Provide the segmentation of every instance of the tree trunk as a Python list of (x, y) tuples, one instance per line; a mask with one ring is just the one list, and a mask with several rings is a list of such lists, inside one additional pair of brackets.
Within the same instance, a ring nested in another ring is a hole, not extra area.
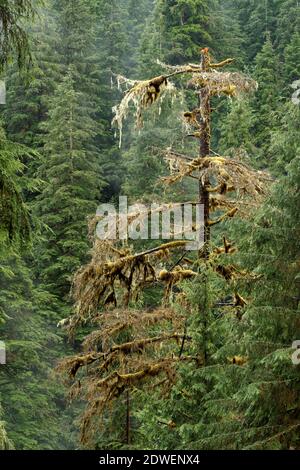
[[(205, 157), (210, 154), (211, 124), (211, 117), (210, 94), (208, 87), (204, 87), (200, 90), (199, 97), (199, 106), (201, 111), (200, 118), (200, 140), (199, 157)], [(201, 254), (207, 259), (209, 255), (210, 229), (209, 222), (209, 192), (206, 190), (209, 185), (209, 181), (199, 179), (199, 203), (204, 205), (204, 249)], [(208, 70), (209, 59), (208, 50), (204, 49), (201, 53), (201, 68), (203, 72), (207, 72)]]
[[(210, 153), (211, 127), (211, 116), (210, 93), (209, 88), (206, 86), (201, 89), (199, 93), (199, 104), (200, 114), (199, 118), (200, 130), (200, 141), (199, 156), (203, 158), (208, 156)], [(210, 207), (210, 198), (208, 190), (209, 182), (208, 178), (204, 179), (199, 177), (199, 201), (204, 207), (204, 247), (199, 251), (199, 256), (207, 260), (209, 259), (210, 229), (209, 220), (210, 216), (209, 211)], [(199, 301), (199, 316), (202, 317), (203, 331), (203, 358), (205, 366), (208, 360), (207, 341), (208, 305), (207, 284), (206, 273), (204, 273), (205, 279), (204, 292), (204, 296), (201, 303)], [(203, 72), (207, 72), (209, 69), (210, 58), (209, 57), (208, 49), (203, 49), (201, 52), (201, 68)]]

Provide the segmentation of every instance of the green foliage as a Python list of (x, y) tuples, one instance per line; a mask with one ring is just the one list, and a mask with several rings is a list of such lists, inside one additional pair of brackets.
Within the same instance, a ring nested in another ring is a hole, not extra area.
[(252, 156), (256, 150), (253, 141), (252, 135), (255, 118), (253, 110), (250, 101), (245, 99), (246, 100), (238, 100), (231, 102), (229, 112), (224, 119), (221, 128), (221, 138), (219, 139), (220, 151), (224, 154), (230, 153), (234, 156), (238, 152), (245, 153)]
[(299, 434), (297, 425), (299, 413), (299, 367), (292, 364), (291, 347), (294, 340), (299, 337), (299, 326), (297, 318), (299, 311), (299, 285), (297, 279), (299, 272), (299, 241), (296, 235), (300, 227), (299, 211), (294, 210), (299, 204), (299, 157), (296, 156), (287, 167), (287, 176), (279, 180), (266, 204), (251, 222), (255, 228), (251, 237), (246, 239), (243, 248), (251, 254), (247, 261), (263, 277), (250, 292), (253, 299), (252, 305), (246, 310), (244, 331), (240, 343), (240, 347), (250, 359), (245, 370), (245, 380), (235, 392), (234, 396), (241, 419), (236, 425), (239, 436), (240, 444), (243, 448), (266, 449), (276, 448), (280, 449), (299, 448)]
[[(6, 129), (10, 136), (13, 140), (27, 145), (31, 148), (43, 149), (43, 133), (41, 124), (47, 119), (48, 102), (53, 93), (56, 84), (59, 79), (59, 73), (60, 65), (57, 60), (57, 55), (55, 52), (55, 46), (57, 39), (56, 27), (53, 10), (43, 8), (38, 11), (38, 22), (31, 26), (29, 33), (31, 60), (31, 68), (24, 70), (20, 73), (15, 63), (6, 69), (6, 81), (7, 89), (6, 98), (7, 106), (3, 108), (2, 114), (4, 118)], [(31, 161), (27, 168), (27, 172), (34, 173), (34, 162)]]
[(29, 52), (28, 37), (23, 22), (33, 17), (35, 10), (33, 1), (27, 0), (13, 0), (11, 1), (5, 0), (1, 2), (0, 9), (1, 30), (0, 45), (1, 52), (0, 61), (0, 71), (2, 71), (4, 67), (12, 58), (16, 53), (18, 65), (22, 66), (28, 58)]
[(24, 168), (20, 160), (24, 155), (32, 156), (32, 152), (24, 146), (13, 143), (8, 140), (0, 123), (0, 197), (1, 195), (0, 204), (0, 256), (3, 250), (7, 250), (8, 246), (14, 245), (17, 247), (25, 246), (30, 240), (30, 229), (29, 212), (22, 198), (22, 189), (25, 189), (21, 178)]
[(230, 0), (226, 2), (229, 3), (233, 13), (237, 20), (243, 33), (244, 39), (243, 47), (245, 48), (249, 64), (260, 51), (268, 34), (273, 41), (277, 31), (278, 20), (282, 17), (282, 11), (279, 10), (282, 6), (282, 10), (286, 11), (285, 0), (251, 0), (246, 2), (243, 0)]
[(277, 122), (279, 122), (279, 126), (272, 131), (271, 135), (270, 152), (273, 156), (273, 162), (272, 169), (276, 174), (280, 175), (284, 174), (286, 165), (293, 160), (294, 156), (299, 154), (300, 144), (300, 134), (299, 130), (300, 116), (300, 107), (292, 102), (288, 102), (278, 107), (276, 114)]
[(187, 61), (199, 62), (199, 47), (212, 46), (213, 28), (213, 24), (211, 20), (211, 16), (216, 5), (216, 1), (200, 0), (158, 0), (156, 7), (157, 24), (159, 29), (159, 34), (157, 38), (164, 57), (167, 62), (174, 65), (183, 63)]
[(286, 47), (284, 52), (285, 64), (285, 77), (286, 83), (291, 85), (294, 81), (299, 80), (300, 74), (300, 32), (296, 31), (292, 36), (290, 42)]
[(277, 16), (277, 19), (275, 35), (275, 43), (277, 47), (281, 54), (282, 54), (285, 48), (286, 48), (294, 34), (299, 33), (300, 21), (300, 6), (298, 0), (281, 0), (278, 4), (279, 8)]
[(48, 319), (42, 314), (49, 299), (33, 286), (29, 270), (17, 255), (7, 260), (1, 260), (2, 267), (6, 267), (6, 271), (1, 270), (0, 277), (1, 295), (0, 310), (4, 312), (7, 320), (5, 325), (1, 327), (1, 339), (5, 341), (7, 353), (7, 364), (0, 367), (1, 402), (7, 432), (15, 447), (20, 450), (39, 449), (61, 449), (70, 447), (71, 437), (71, 429), (66, 427), (64, 390), (62, 386), (55, 383), (52, 370), (57, 352), (62, 340), (49, 326)]
[[(105, 183), (101, 193), (101, 200), (105, 201), (109, 201), (119, 193), (123, 178), (124, 168), (121, 159), (121, 155), (115, 135), (114, 129), (112, 129), (111, 123), (113, 116), (112, 109), (116, 102), (118, 93), (112, 85), (113, 75), (118, 70), (124, 73), (131, 60), (134, 61), (134, 55), (129, 52), (128, 33), (125, 26), (129, 20), (126, 3), (118, 1), (107, 2), (102, 0), (97, 0), (96, 5), (96, 14), (97, 22), (95, 34), (96, 34), (96, 46), (97, 50), (96, 55), (99, 66), (99, 81), (96, 93), (97, 98), (99, 102), (98, 110), (95, 116), (98, 128), (102, 130), (97, 135), (96, 143), (98, 150), (101, 155), (101, 174)], [(136, 35), (133, 27), (131, 30), (132, 38)], [(134, 16), (130, 19), (134, 22)], [(133, 47), (137, 47), (135, 42)]]
[(256, 94), (255, 113), (256, 117), (255, 130), (255, 143), (261, 150), (260, 160), (261, 164), (266, 164), (269, 156), (269, 150), (271, 131), (276, 125), (274, 111), (279, 103), (281, 94), (280, 87), (280, 75), (279, 62), (274, 50), (270, 37), (268, 37), (260, 53), (256, 56), (255, 63), (255, 77), (258, 82), (259, 86), (258, 92)]
[(41, 178), (47, 182), (35, 205), (35, 210), (41, 222), (45, 227), (43, 236), (44, 242), (39, 248), (37, 253), (40, 278), (52, 292), (64, 297), (68, 295), (72, 274), (78, 269), (88, 250), (87, 233), (87, 216), (95, 213), (97, 205), (97, 200), (102, 183), (97, 160), (98, 154), (93, 141), (97, 131), (93, 115), (87, 108), (86, 98), (85, 94), (75, 91), (75, 84), (73, 76), (73, 68), (70, 68), (62, 83), (58, 87), (50, 106), (49, 118), (44, 127), (47, 134), (45, 138), (45, 159), (39, 171)]

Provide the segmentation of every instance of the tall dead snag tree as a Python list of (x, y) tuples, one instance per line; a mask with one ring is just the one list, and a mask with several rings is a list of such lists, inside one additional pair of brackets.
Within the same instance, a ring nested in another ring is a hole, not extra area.
[[(124, 420), (127, 428), (125, 434), (128, 445), (130, 441), (129, 391), (132, 397), (141, 386), (159, 387), (166, 393), (174, 383), (179, 362), (190, 361), (197, 367), (205, 366), (207, 359), (206, 347), (195, 355), (188, 354), (188, 344), (194, 343), (194, 331), (188, 331), (186, 327), (191, 308), (179, 289), (177, 297), (173, 291), (174, 285), (186, 280), (195, 280), (199, 275), (199, 265), (213, 269), (229, 282), (252, 275), (231, 264), (224, 265), (217, 259), (224, 254), (229, 255), (235, 251), (234, 245), (224, 238), (222, 247), (213, 246), (210, 235), (211, 228), (239, 212), (241, 216), (245, 214), (245, 204), (256, 205), (264, 194), (264, 184), (269, 175), (254, 170), (240, 160), (216, 154), (211, 148), (211, 98), (217, 96), (234, 97), (256, 89), (257, 83), (240, 73), (218, 71), (231, 63), (232, 58), (216, 64), (212, 62), (208, 48), (201, 50), (201, 65), (171, 66), (160, 64), (167, 73), (149, 80), (131, 81), (121, 76), (117, 76), (118, 85), (127, 87), (123, 100), (115, 109), (114, 123), (119, 126), (121, 143), (123, 122), (134, 107), (137, 127), (142, 127), (144, 111), (168, 93), (176, 94), (176, 86), (171, 80), (184, 75), (189, 77), (187, 86), (194, 89), (199, 98), (196, 109), (182, 113), (188, 134), (199, 140), (199, 154), (195, 157), (181, 154), (170, 148), (165, 151), (165, 159), (170, 169), (170, 175), (164, 179), (164, 184), (172, 184), (186, 177), (196, 178), (199, 186), (199, 196), (195, 203), (201, 202), (204, 206), (205, 244), (195, 255), (186, 256), (186, 240), (174, 240), (136, 254), (128, 243), (100, 239), (95, 236), (96, 218), (91, 224), (91, 232), (94, 242), (91, 262), (77, 272), (74, 280), (73, 293), (76, 304), (74, 315), (61, 323), (66, 325), (72, 337), (80, 326), (89, 324), (93, 330), (84, 340), (82, 354), (67, 358), (58, 367), (67, 373), (72, 381), (71, 396), (85, 398), (87, 405), (82, 421), (82, 440), (84, 444), (91, 443), (99, 431), (102, 420), (115, 401), (122, 395), (126, 396), (127, 410)], [(161, 284), (166, 287), (161, 307), (145, 310), (138, 309), (136, 303), (146, 287)], [(246, 301), (234, 290), (232, 307), (239, 318)], [(203, 317), (205, 334), (205, 305), (199, 309), (199, 316)], [(132, 222), (142, 214), (130, 213), (127, 218)], [(175, 297), (179, 298), (179, 308), (175, 306)], [(169, 264), (172, 259), (171, 268), (162, 269)], [(175, 254), (180, 261), (173, 263)]]

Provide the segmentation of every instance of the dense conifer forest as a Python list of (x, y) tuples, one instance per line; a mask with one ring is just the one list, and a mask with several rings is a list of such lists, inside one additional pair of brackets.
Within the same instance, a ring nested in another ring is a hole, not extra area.
[[(0, 0), (0, 450), (253, 450), (300, 450), (300, 353), (300, 264), (300, 3), (293, 0)], [(150, 215), (186, 204), (202, 209), (202, 221), (193, 226), (193, 234), (202, 229), (203, 241), (191, 250), (186, 240), (176, 236), (177, 225), (171, 216), (171, 236), (146, 237), (143, 224)], [(141, 236), (135, 239), (99, 237), (99, 224), (103, 219), (98, 206), (118, 208), (120, 196), (135, 208), (125, 217)]]

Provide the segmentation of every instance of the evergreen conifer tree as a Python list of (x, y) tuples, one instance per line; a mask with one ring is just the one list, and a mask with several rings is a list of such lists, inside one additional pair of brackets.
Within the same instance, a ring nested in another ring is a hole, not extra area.
[[(291, 85), (295, 81), (300, 79), (300, 37), (300, 33), (298, 29), (292, 36), (290, 42), (286, 47), (284, 53), (285, 63), (284, 72), (284, 76), (286, 85)], [(299, 22), (300, 25), (300, 19)]]
[(243, 48), (245, 49), (247, 57), (247, 64), (250, 64), (261, 50), (265, 41), (266, 41), (268, 34), (272, 42), (274, 41), (277, 31), (278, 19), (282, 16), (282, 12), (279, 13), (280, 7), (282, 7), (282, 0), (264, 0), (262, 1), (254, 0), (246, 2), (243, 0), (229, 0), (229, 3), (240, 25), (241, 30), (243, 33), (244, 41)]
[(32, 154), (30, 150), (24, 146), (16, 144), (7, 139), (4, 129), (0, 122), (0, 193), (1, 197), (0, 202), (0, 218), (1, 222), (0, 229), (0, 258), (7, 249), (7, 248), (13, 245), (20, 248), (30, 241), (30, 227), (29, 212), (28, 208), (24, 202), (22, 196), (22, 191), (26, 186), (21, 178), (24, 167), (21, 160), (26, 154), (29, 158)]
[(271, 137), (271, 129), (276, 128), (276, 122), (275, 111), (280, 102), (281, 96), (282, 73), (280, 69), (278, 58), (275, 51), (269, 35), (262, 49), (258, 54), (255, 60), (255, 77), (259, 84), (259, 87), (256, 95), (255, 112), (256, 120), (254, 129), (255, 133), (255, 144), (260, 150), (260, 157), (259, 159), (260, 165), (267, 166), (272, 157), (269, 153), (269, 149)]
[(221, 128), (221, 136), (219, 141), (220, 149), (224, 154), (228, 154), (228, 152), (233, 155), (238, 151), (245, 153), (248, 155), (253, 156), (256, 150), (253, 144), (253, 128), (255, 120), (253, 111), (250, 100), (238, 100), (231, 103), (229, 112), (224, 119)]
[(160, 48), (162, 49), (165, 60), (172, 65), (181, 64), (187, 61), (197, 61), (199, 56), (199, 45), (207, 44), (209, 46), (213, 45), (212, 33), (213, 26), (210, 20), (216, 5), (216, 1), (206, 0), (186, 0), (180, 1), (158, 0), (156, 7), (157, 23), (159, 30), (159, 37), (158, 37)]
[(295, 33), (299, 32), (300, 22), (300, 6), (298, 0), (280, 0), (278, 3), (278, 13), (275, 34), (275, 44), (280, 54), (283, 54), (284, 50), (287, 46)]
[(44, 162), (40, 170), (40, 176), (46, 183), (44, 188), (36, 203), (36, 213), (45, 227), (44, 234), (44, 242), (36, 253), (39, 277), (50, 291), (62, 299), (68, 295), (70, 288), (72, 274), (76, 271), (87, 254), (88, 249), (87, 236), (87, 217), (95, 213), (102, 183), (99, 167), (99, 156), (93, 140), (97, 132), (96, 124), (93, 118), (93, 111), (88, 111), (85, 94), (75, 91), (74, 68), (70, 67), (64, 80), (58, 87), (50, 105), (49, 118), (45, 124), (46, 137)]
[[(222, 265), (218, 258), (223, 254), (228, 255), (234, 251), (233, 245), (224, 238), (222, 247), (211, 248), (210, 228), (235, 215), (237, 210), (235, 199), (227, 201), (226, 192), (249, 195), (254, 202), (263, 192), (262, 184), (267, 175), (255, 172), (236, 160), (211, 154), (210, 140), (211, 98), (217, 94), (234, 95), (239, 92), (248, 91), (256, 87), (256, 83), (242, 75), (213, 71), (231, 63), (232, 58), (218, 63), (213, 63), (207, 48), (201, 51), (201, 65), (164, 66), (172, 72), (144, 81), (132, 82), (121, 103), (115, 110), (116, 114), (115, 120), (122, 130), (122, 121), (127, 115), (130, 99), (135, 104), (137, 124), (141, 124), (143, 110), (161, 98), (163, 91), (172, 91), (174, 87), (168, 81), (170, 77), (185, 74), (193, 74), (189, 84), (201, 95), (200, 106), (183, 114), (189, 129), (200, 144), (200, 155), (195, 158), (178, 153), (169, 148), (165, 157), (170, 165), (171, 176), (165, 178), (166, 183), (173, 184), (185, 177), (195, 178), (199, 183), (199, 201), (204, 207), (204, 245), (199, 249), (197, 259), (184, 258), (185, 254), (169, 269), (156, 270), (156, 262), (170, 258), (173, 250), (186, 247), (186, 240), (175, 240), (135, 254), (130, 249), (108, 240), (95, 238), (92, 261), (76, 274), (75, 281), (76, 314), (68, 319), (69, 330), (72, 336), (79, 326), (88, 321), (97, 328), (84, 340), (85, 353), (65, 359), (60, 366), (73, 380), (80, 375), (79, 395), (83, 394), (87, 401), (87, 407), (82, 422), (82, 440), (84, 444), (96, 443), (102, 419), (107, 420), (106, 407), (121, 397), (126, 391), (126, 444), (131, 446), (131, 401), (130, 394), (134, 387), (140, 387), (150, 379), (153, 387), (162, 384), (170, 388), (177, 383), (176, 376), (181, 363), (193, 363), (197, 374), (203, 370), (208, 374), (217, 347), (215, 337), (221, 342), (222, 325), (215, 328), (213, 300), (220, 298), (222, 290), (209, 282), (212, 277), (228, 282), (234, 290), (230, 304), (235, 318), (241, 318), (246, 301), (241, 297), (233, 280), (245, 276), (233, 265)], [(161, 307), (153, 307), (150, 312), (133, 309), (145, 287), (157, 283), (166, 285)], [(192, 290), (198, 294), (190, 313), (189, 300), (181, 296), (181, 309), (173, 309), (173, 299), (176, 286), (186, 279), (195, 279)], [(89, 376), (85, 378), (79, 373), (83, 366), (89, 364)], [(203, 392), (212, 388), (203, 378)], [(198, 266), (198, 272), (187, 268), (186, 263)], [(173, 349), (171, 345), (175, 339), (181, 346)], [(137, 217), (134, 213), (128, 215), (130, 220)], [(99, 393), (95, 399), (95, 384)], [(217, 212), (218, 216), (213, 219), (212, 212)], [(118, 306), (124, 305), (121, 312)]]
[[(51, 377), (55, 356), (61, 340), (58, 336), (46, 328), (48, 320), (45, 315), (47, 299), (42, 291), (34, 287), (29, 270), (20, 256), (15, 255), (1, 262), (0, 278), (1, 298), (0, 309), (5, 314), (6, 322), (1, 328), (1, 339), (6, 343), (6, 365), (0, 365), (1, 400), (3, 411), (3, 418), (6, 424), (6, 431), (15, 448), (19, 450), (58, 449), (68, 448), (72, 440), (71, 431), (64, 416), (65, 401), (63, 388), (57, 386)], [(68, 429), (66, 435), (63, 429)]]

